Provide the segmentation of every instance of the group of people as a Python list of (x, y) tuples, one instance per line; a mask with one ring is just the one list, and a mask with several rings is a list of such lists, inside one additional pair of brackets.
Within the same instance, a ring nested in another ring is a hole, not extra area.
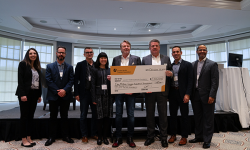
[[(140, 57), (130, 54), (131, 45), (129, 41), (124, 40), (120, 45), (121, 55), (113, 58), (112, 66), (149, 65), (166, 65), (166, 75), (165, 92), (149, 92), (145, 93), (147, 132), (147, 138), (144, 145), (147, 146), (153, 143), (155, 139), (155, 111), (156, 103), (159, 116), (159, 126), (161, 143), (162, 147), (168, 147), (168, 143), (172, 143), (176, 140), (177, 128), (177, 114), (179, 107), (181, 114), (181, 139), (178, 145), (186, 145), (189, 132), (189, 122), (188, 118), (189, 108), (189, 100), (191, 100), (194, 113), (195, 123), (195, 138), (189, 141), (190, 143), (203, 142), (203, 148), (209, 148), (213, 134), (214, 126), (214, 112), (216, 95), (219, 81), (218, 64), (206, 58), (207, 48), (204, 44), (197, 47), (197, 52), (199, 59), (191, 64), (181, 58), (182, 53), (181, 47), (177, 46), (172, 48), (173, 64), (168, 56), (160, 54), (160, 40), (154, 39), (149, 42), (150, 55), (143, 57), (142, 62)], [(84, 55), (86, 59), (76, 64), (75, 72), (72, 66), (65, 62), (66, 48), (59, 46), (56, 53), (57, 59), (54, 63), (48, 64), (46, 70), (46, 82), (48, 86), (47, 100), (49, 101), (50, 119), (50, 138), (46, 141), (45, 146), (49, 146), (55, 141), (57, 129), (57, 122), (58, 108), (60, 105), (61, 129), (63, 140), (69, 143), (75, 143), (69, 136), (68, 131), (68, 111), (72, 94), (72, 87), (74, 84), (74, 95), (76, 100), (80, 102), (80, 127), (82, 138), (82, 142), (88, 143), (88, 135), (97, 140), (98, 145), (104, 144), (108, 145), (110, 141), (106, 140), (110, 129), (110, 118), (113, 117), (113, 102), (116, 102), (116, 115), (115, 119), (116, 129), (116, 138), (113, 143), (112, 147), (118, 147), (123, 143), (121, 130), (122, 126), (123, 104), (126, 103), (127, 117), (127, 144), (131, 147), (137, 147), (133, 140), (134, 128), (134, 119), (135, 99), (138, 93), (130, 93), (111, 95), (111, 91), (110, 82), (111, 78), (107, 53), (101, 52), (98, 56), (95, 62), (93, 59), (94, 53), (92, 48), (88, 47), (84, 49)], [(41, 68), (38, 53), (34, 48), (30, 48), (25, 55), (24, 60), (19, 63), (18, 72), (18, 85), (16, 93), (18, 97), (20, 105), (22, 146), (29, 148), (37, 144), (31, 140), (30, 128), (32, 128), (32, 121), (37, 103), (41, 102)], [(168, 125), (167, 112), (167, 101), (169, 101), (170, 117), (170, 130), (171, 138), (167, 140), (168, 135), (167, 132)], [(89, 106), (92, 112), (90, 135), (88, 132), (87, 121), (87, 117)]]

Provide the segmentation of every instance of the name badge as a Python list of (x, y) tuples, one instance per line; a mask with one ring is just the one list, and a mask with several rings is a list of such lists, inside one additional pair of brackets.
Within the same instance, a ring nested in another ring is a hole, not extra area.
[(91, 76), (89, 74), (88, 79), (90, 82), (91, 80)]
[(199, 75), (197, 75), (197, 81), (199, 79)]
[(102, 85), (102, 90), (107, 90), (107, 85), (105, 84)]
[(60, 76), (62, 79), (63, 75), (63, 72), (60, 72)]
[(174, 81), (178, 81), (178, 76), (174, 76)]

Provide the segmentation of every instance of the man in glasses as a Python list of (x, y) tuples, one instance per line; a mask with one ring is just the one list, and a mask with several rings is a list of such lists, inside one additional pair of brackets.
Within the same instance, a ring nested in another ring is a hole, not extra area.
[(80, 126), (82, 137), (82, 142), (87, 144), (88, 140), (88, 136), (87, 117), (88, 111), (89, 105), (90, 105), (92, 113), (91, 126), (91, 136), (92, 138), (97, 140), (97, 130), (96, 123), (97, 117), (96, 106), (93, 104), (90, 90), (91, 88), (92, 70), (94, 66), (93, 55), (94, 55), (93, 50), (91, 47), (87, 47), (84, 49), (84, 53), (83, 55), (85, 56), (86, 60), (77, 63), (75, 70), (74, 87), (74, 93), (76, 100), (80, 102), (80, 108), (81, 112), (80, 117)]
[(207, 47), (204, 45), (200, 45), (197, 49), (197, 53), (200, 59), (194, 62), (193, 63), (193, 91), (191, 99), (195, 122), (195, 138), (191, 140), (189, 140), (189, 143), (205, 142), (203, 144), (203, 148), (210, 148), (210, 145), (212, 138), (214, 130), (214, 113), (216, 96), (219, 83), (219, 76), (218, 67), (217, 63), (212, 61), (207, 58), (206, 59), (207, 51)]
[[(126, 102), (127, 114), (127, 125), (128, 129), (127, 138), (127, 145), (128, 143), (130, 147), (136, 147), (135, 143), (133, 142), (134, 124), (134, 116), (135, 98), (135, 94), (130, 93), (126, 93), (124, 94), (118, 94), (115, 96), (116, 108), (116, 135), (117, 139), (114, 142), (112, 146), (113, 147), (118, 147), (123, 142), (122, 139), (122, 132), (121, 134), (122, 125), (123, 105), (124, 101)], [(112, 66), (124, 66), (137, 65), (141, 65), (141, 62), (140, 57), (133, 55), (130, 54), (131, 45), (129, 41), (124, 40), (120, 45), (120, 47), (122, 55), (117, 56), (113, 58)]]

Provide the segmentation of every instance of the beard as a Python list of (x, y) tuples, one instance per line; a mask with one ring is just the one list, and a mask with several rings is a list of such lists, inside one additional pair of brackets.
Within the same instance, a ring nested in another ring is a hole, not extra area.
[(61, 56), (57, 56), (57, 59), (61, 61), (65, 59), (65, 57)]

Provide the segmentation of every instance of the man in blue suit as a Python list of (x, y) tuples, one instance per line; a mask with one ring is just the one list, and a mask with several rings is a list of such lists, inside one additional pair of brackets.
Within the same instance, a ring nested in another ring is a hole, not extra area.
[(97, 129), (96, 125), (97, 115), (96, 105), (93, 104), (91, 96), (91, 90), (90, 92), (91, 86), (92, 70), (94, 67), (94, 63), (95, 63), (92, 58), (93, 58), (94, 53), (91, 47), (86, 47), (84, 50), (84, 55), (86, 59), (86, 60), (77, 63), (75, 70), (74, 89), (74, 93), (76, 100), (80, 102), (80, 108), (81, 112), (80, 117), (80, 127), (82, 136), (82, 140), (83, 144), (88, 142), (88, 138), (87, 117), (89, 107), (90, 105), (92, 113), (91, 126), (91, 136), (92, 138), (97, 140), (98, 139), (97, 134)]
[(46, 141), (45, 146), (48, 146), (55, 142), (56, 135), (57, 129), (57, 122), (58, 108), (60, 105), (61, 127), (61, 131), (63, 139), (63, 141), (65, 141), (69, 143), (74, 143), (74, 142), (68, 135), (68, 111), (70, 103), (70, 99), (72, 98), (72, 93), (71, 93), (73, 82), (74, 84), (74, 76), (73, 67), (65, 62), (64, 61), (66, 54), (66, 48), (64, 47), (59, 46), (56, 53), (57, 59), (55, 62), (47, 65), (46, 74), (46, 82), (48, 86), (48, 89), (47, 98), (49, 102), (50, 118), (50, 138)]

